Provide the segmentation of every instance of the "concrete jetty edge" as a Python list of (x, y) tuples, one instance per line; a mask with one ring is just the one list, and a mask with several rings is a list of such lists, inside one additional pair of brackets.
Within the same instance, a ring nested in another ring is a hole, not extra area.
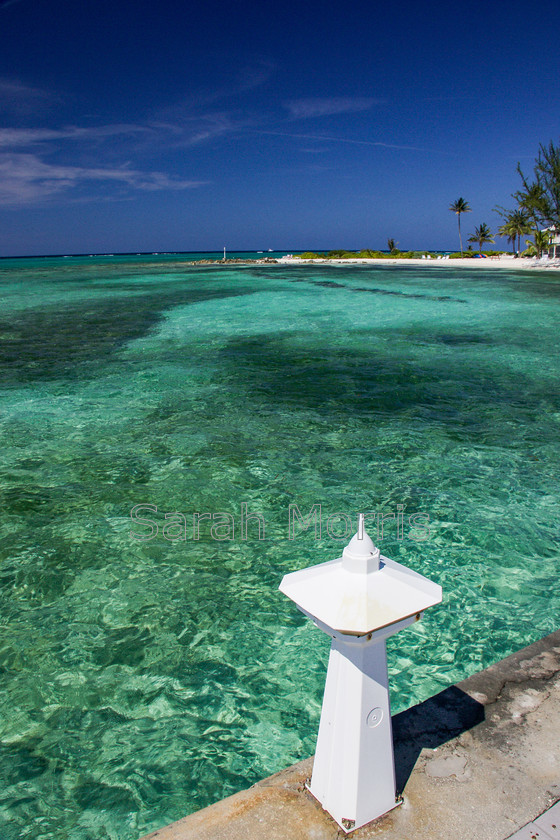
[[(363, 840), (380, 837), (389, 840), (504, 840), (539, 816), (560, 799), (560, 629), (499, 662), (392, 718), (398, 790), (404, 795), (402, 805), (376, 821), (345, 836)], [(313, 758), (309, 758), (255, 784), (251, 787), (145, 836), (142, 840), (308, 840), (338, 840), (344, 833), (305, 789), (305, 782), (311, 775)]]

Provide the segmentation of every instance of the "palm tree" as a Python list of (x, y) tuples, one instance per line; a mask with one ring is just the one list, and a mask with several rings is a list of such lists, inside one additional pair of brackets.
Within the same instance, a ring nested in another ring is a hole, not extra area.
[(450, 205), (450, 211), (456, 213), (458, 218), (458, 228), (459, 232), (460, 244), (461, 255), (463, 255), (463, 250), (461, 234), (460, 221), (460, 216), (462, 213), (471, 212), (471, 209), (467, 201), (466, 201), (461, 197), (454, 202), (454, 203)]
[[(545, 200), (544, 191), (542, 185), (538, 183), (527, 184), (518, 164), (518, 168), (524, 183), (525, 189), (516, 192), (512, 197), (517, 198), (519, 209), (529, 217), (533, 224), (533, 230), (539, 233), (541, 232), (541, 227), (539, 223), (539, 212), (542, 207)], [(542, 239), (537, 236), (535, 243), (538, 258), (542, 255), (542, 251), (547, 248), (548, 242), (544, 245)]]
[(506, 237), (511, 244), (512, 251), (515, 252), (515, 245), (517, 236), (517, 232), (511, 229), (510, 225), (508, 223), (504, 223), (498, 230), (498, 234), (501, 236)]
[(552, 140), (548, 146), (541, 144), (534, 167), (534, 181), (530, 182), (525, 176), (519, 164), (517, 169), (522, 181), (523, 189), (514, 195), (523, 210), (528, 211), (538, 222), (540, 226), (559, 228), (560, 224), (560, 146), (555, 146)]
[(479, 254), (482, 255), (482, 246), (486, 243), (494, 243), (494, 239), (489, 228), (484, 222), (479, 227), (475, 227), (475, 233), (469, 237), (467, 241), (479, 244)]
[(502, 214), (505, 220), (504, 224), (499, 228), (498, 233), (503, 236), (505, 236), (511, 241), (515, 248), (515, 241), (517, 238), (517, 254), (519, 257), (520, 249), (520, 240), (522, 235), (526, 235), (532, 233), (534, 229), (527, 214), (520, 209)]
[[(535, 230), (560, 230), (560, 146), (555, 146), (552, 140), (548, 146), (540, 144), (538, 154), (534, 165), (532, 182), (524, 174), (519, 163), (516, 168), (521, 178), (523, 189), (513, 194), (519, 205), (520, 209), (532, 219)], [(537, 251), (540, 257), (539, 245), (536, 241)]]
[(526, 241), (526, 246), (529, 251), (534, 251), (535, 255), (540, 258), (544, 250), (547, 250), (549, 245), (549, 233), (546, 231), (542, 231), (537, 229), (533, 229), (534, 241)]

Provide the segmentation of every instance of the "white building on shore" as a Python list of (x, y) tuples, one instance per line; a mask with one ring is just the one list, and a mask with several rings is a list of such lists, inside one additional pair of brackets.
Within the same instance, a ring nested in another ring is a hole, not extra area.
[(550, 259), (560, 258), (560, 230), (554, 227), (550, 227), (543, 230), (543, 232), (548, 234), (549, 238), (548, 255)]

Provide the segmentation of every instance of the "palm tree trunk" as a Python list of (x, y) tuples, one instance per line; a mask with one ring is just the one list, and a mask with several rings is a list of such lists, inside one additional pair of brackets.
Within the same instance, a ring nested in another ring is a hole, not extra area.
[(458, 213), (458, 226), (459, 232), (460, 244), (461, 256), (463, 256), (463, 250), (461, 233), (460, 222), (460, 213)]

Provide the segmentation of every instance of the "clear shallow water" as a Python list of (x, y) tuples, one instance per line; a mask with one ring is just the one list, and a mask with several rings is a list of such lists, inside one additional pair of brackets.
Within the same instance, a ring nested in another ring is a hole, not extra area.
[[(338, 556), (344, 542), (307, 533), (288, 540), (288, 505), (296, 502), (303, 514), (320, 502), (324, 514), (405, 510), (403, 539), (389, 519), (380, 544), (384, 553), (429, 575), (444, 586), (444, 603), (389, 643), (393, 710), (404, 708), (558, 627), (558, 507), (560, 399), (560, 281), (552, 274), (414, 267), (252, 267), (184, 268), (178, 261), (104, 260), (3, 261), (0, 265), (2, 411), (0, 419), (0, 834), (3, 840), (134, 838), (251, 783), (314, 751), (329, 643), (276, 589), (284, 572)], [(232, 540), (212, 540), (207, 520), (200, 522), (200, 540), (192, 539), (192, 513), (231, 513), (237, 529)], [(134, 541), (129, 532), (150, 533), (129, 519), (133, 505), (156, 504), (157, 538)], [(182, 512), (188, 524), (185, 540), (172, 542), (162, 536), (166, 512)], [(259, 542), (254, 522), (241, 540), (240, 505), (265, 517), (265, 539)], [(413, 540), (407, 516), (421, 511), (430, 517), (429, 540)]]

